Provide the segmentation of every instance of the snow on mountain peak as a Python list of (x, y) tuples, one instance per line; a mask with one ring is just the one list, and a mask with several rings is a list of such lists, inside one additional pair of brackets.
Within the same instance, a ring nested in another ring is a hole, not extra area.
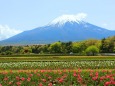
[(80, 13), (76, 15), (63, 15), (53, 20), (50, 24), (57, 24), (62, 25), (66, 23), (67, 22), (75, 22), (79, 23), (82, 22), (83, 19), (86, 18), (87, 14), (83, 13)]

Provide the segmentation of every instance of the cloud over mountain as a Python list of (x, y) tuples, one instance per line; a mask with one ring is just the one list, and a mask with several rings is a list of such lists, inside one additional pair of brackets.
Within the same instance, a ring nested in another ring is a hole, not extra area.
[(0, 41), (6, 39), (19, 33), (23, 31), (20, 30), (17, 30), (13, 28), (11, 28), (7, 25), (0, 25)]

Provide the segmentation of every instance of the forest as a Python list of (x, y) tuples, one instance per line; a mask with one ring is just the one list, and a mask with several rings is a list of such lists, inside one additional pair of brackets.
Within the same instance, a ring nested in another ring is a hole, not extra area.
[(13, 46), (0, 46), (0, 53), (1, 57), (3, 55), (28, 55), (33, 54), (31, 55), (38, 54), (56, 54), (69, 55), (67, 54), (76, 55), (90, 55), (92, 56), (97, 55), (101, 55), (105, 53), (115, 53), (115, 36), (111, 36), (113, 37), (104, 38), (100, 40), (93, 39), (83, 40), (85, 41), (73, 42), (61, 42), (59, 41), (51, 44), (35, 45), (31, 45), (15, 46), (17, 45)]

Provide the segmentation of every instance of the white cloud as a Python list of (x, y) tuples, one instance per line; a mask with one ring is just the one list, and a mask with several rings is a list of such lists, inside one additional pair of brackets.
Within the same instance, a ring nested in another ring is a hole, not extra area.
[(8, 27), (10, 26), (4, 25), (0, 25), (0, 41), (6, 39), (19, 33), (23, 31), (20, 30), (18, 30)]
[(79, 14), (75, 15), (76, 19), (81, 20), (85, 19), (87, 16), (87, 14), (85, 13), (77, 13)]
[(109, 25), (107, 23), (103, 23), (102, 26), (107, 27)]
[(52, 24), (61, 23), (62, 24), (66, 22), (67, 21), (71, 21), (69, 22), (73, 21), (77, 22), (81, 21), (87, 17), (87, 14), (85, 13), (79, 13), (75, 15), (63, 15), (55, 19), (50, 23)]

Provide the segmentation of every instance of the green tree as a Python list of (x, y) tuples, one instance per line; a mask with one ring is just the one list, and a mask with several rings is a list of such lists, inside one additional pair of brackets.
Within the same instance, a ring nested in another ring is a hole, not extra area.
[(96, 46), (92, 45), (93, 46), (89, 46), (86, 50), (87, 51), (85, 51), (87, 55), (93, 55), (93, 56), (97, 54), (98, 52), (99, 54), (99, 50)]
[(115, 45), (114, 48), (113, 52), (115, 53)]
[(49, 48), (49, 51), (52, 53), (61, 53), (62, 52), (61, 43), (62, 42), (56, 42), (52, 44), (51, 44)]
[(100, 52), (103, 53), (108, 53), (109, 41), (108, 42), (105, 38), (101, 40)]
[(109, 44), (108, 49), (110, 53), (114, 53), (115, 41), (115, 36), (108, 38), (109, 42)]
[(72, 52), (75, 53), (81, 53), (82, 52), (81, 43), (73, 43), (72, 46)]
[(66, 54), (67, 53), (66, 44), (67, 43), (63, 42), (61, 44), (62, 49), (62, 53)]
[(68, 53), (72, 52), (72, 42), (70, 42), (72, 41), (68, 42), (65, 44), (67, 52)]
[(0, 45), (0, 54), (1, 52), (2, 47)]
[(101, 44), (100, 49), (101, 53), (113, 53), (114, 52), (115, 42), (115, 36), (111, 37), (109, 37), (105, 39), (105, 38), (101, 40)]

